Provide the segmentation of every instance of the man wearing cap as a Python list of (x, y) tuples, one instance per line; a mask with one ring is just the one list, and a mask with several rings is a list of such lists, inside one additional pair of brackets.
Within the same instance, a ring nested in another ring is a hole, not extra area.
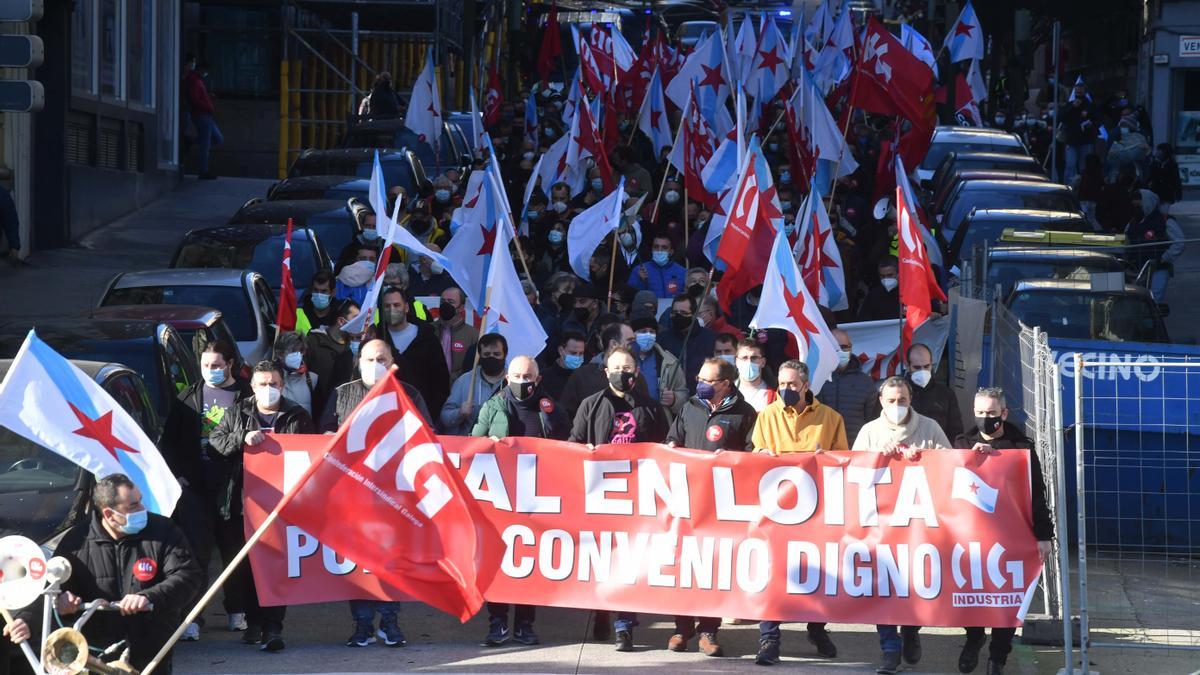
[(659, 324), (653, 317), (643, 316), (632, 321), (636, 346), (634, 353), (638, 360), (638, 367), (650, 397), (658, 401), (670, 412), (673, 417), (681, 411), (689, 394), (680, 363), (676, 358), (655, 342)]

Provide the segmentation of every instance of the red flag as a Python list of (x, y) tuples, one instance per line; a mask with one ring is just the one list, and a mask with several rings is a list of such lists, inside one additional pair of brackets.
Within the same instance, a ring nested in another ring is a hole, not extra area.
[(926, 248), (925, 229), (919, 219), (918, 208), (906, 175), (902, 158), (898, 154), (895, 159), (897, 235), (899, 266), (899, 298), (905, 309), (905, 322), (903, 327), (900, 353), (906, 354), (914, 332), (932, 313), (932, 300), (946, 301), (946, 297), (936, 280)]
[(684, 174), (685, 187), (691, 200), (701, 202), (711, 209), (719, 206), (718, 198), (705, 189), (701, 175), (703, 169), (715, 151), (717, 143), (715, 135), (697, 104), (696, 86), (692, 84), (690, 98), (684, 117), (681, 121), (682, 131), (679, 135), (682, 137), (682, 156), (685, 169)]
[(766, 273), (777, 232), (782, 226), (782, 214), (768, 164), (755, 137), (748, 148), (737, 185), (734, 189), (732, 206), (724, 227), (715, 257), (726, 264), (726, 269), (717, 287), (717, 295), (722, 307), (729, 311), (735, 299), (763, 282)]
[(936, 116), (933, 103), (933, 78), (931, 70), (907, 49), (874, 17), (870, 17), (864, 32), (853, 75), (855, 79), (851, 89), (850, 105), (875, 113), (899, 115), (911, 121), (913, 138), (908, 144), (901, 143), (900, 151), (908, 163), (914, 165), (923, 158), (936, 123)]
[(497, 68), (494, 63), (488, 69), (488, 78), (482, 114), (484, 127), (489, 127), (498, 124), (500, 120), (501, 106), (503, 101), (501, 85)]
[[(571, 137), (567, 155), (567, 161), (573, 163), (590, 156), (594, 161), (601, 175), (605, 193), (610, 192), (615, 186), (611, 168), (607, 156), (601, 136), (596, 127), (596, 121), (592, 118), (590, 107), (587, 103), (586, 98), (582, 97), (576, 109), (576, 115), (570, 130)], [(607, 116), (616, 115), (611, 111), (606, 111)]]
[(297, 307), (296, 293), (291, 274), (291, 245), (293, 230), (293, 219), (289, 218), (283, 252), (281, 268), (281, 286), (278, 307), (277, 319), (278, 333), (295, 331)]
[(971, 89), (963, 73), (959, 72), (956, 77), (955, 90), (955, 115), (959, 125), (964, 126), (983, 127), (980, 111)]
[(354, 560), (386, 583), (465, 622), (484, 604), (483, 593), (500, 562), (477, 560), (483, 549), (501, 545), (498, 533), (487, 522), (457, 470), (447, 460), (434, 434), (424, 423), (395, 376), (383, 376), (333, 438), (322, 461), (314, 462), (280, 509), (280, 518), (304, 531), (347, 558)]
[(562, 56), (560, 29), (558, 18), (557, 5), (553, 4), (549, 14), (543, 32), (543, 37), (538, 58), (537, 68), (543, 87), (548, 84), (550, 72), (552, 71), (554, 61)]

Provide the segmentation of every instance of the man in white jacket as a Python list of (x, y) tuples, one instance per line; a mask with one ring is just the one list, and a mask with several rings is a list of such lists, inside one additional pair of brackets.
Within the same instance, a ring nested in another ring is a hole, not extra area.
[[(903, 456), (908, 459), (915, 459), (923, 449), (950, 448), (951, 444), (937, 422), (911, 409), (912, 394), (909, 383), (905, 378), (893, 376), (886, 379), (880, 387), (879, 399), (882, 411), (879, 417), (863, 425), (851, 448), (855, 451), (872, 451)], [(882, 661), (876, 672), (884, 675), (899, 672), (901, 659), (910, 664), (915, 664), (922, 658), (918, 626), (907, 626), (879, 625), (878, 630), (882, 652)]]

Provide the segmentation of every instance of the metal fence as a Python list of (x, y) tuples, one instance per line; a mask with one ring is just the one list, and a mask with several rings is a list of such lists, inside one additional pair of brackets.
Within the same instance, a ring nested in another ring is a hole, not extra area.
[(1073, 523), (1079, 588), (1080, 662), (1087, 673), (1090, 649), (1153, 650), (1195, 650), (1200, 664), (1200, 435), (1200, 379), (1200, 363), (1164, 360), (1147, 354), (1132, 361), (1072, 353), (1063, 359), (1061, 379), (1072, 393), (1065, 447), (1074, 455), (1069, 473), (1075, 484), (1076, 510)]

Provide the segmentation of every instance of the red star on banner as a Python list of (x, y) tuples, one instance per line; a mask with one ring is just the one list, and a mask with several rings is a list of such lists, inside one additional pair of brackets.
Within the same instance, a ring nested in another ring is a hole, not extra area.
[[(813, 335), (819, 332), (817, 327), (806, 316), (804, 310), (805, 302), (802, 290), (798, 290), (794, 295), (787, 289), (786, 281), (785, 280), (783, 292), (784, 298), (789, 311), (787, 316), (793, 319), (796, 323), (798, 328), (806, 335)], [(804, 337), (806, 346), (808, 342), (807, 337)]]
[(483, 237), (483, 242), (480, 249), (476, 255), (491, 255), (493, 251), (499, 225), (497, 222), (496, 226), (489, 230), (486, 226), (480, 225), (481, 232)]
[(976, 27), (965, 22), (961, 22), (956, 25), (954, 33), (954, 37), (961, 35), (971, 36), (971, 32)]
[(719, 91), (719, 88), (724, 85), (724, 79), (719, 68), (712, 68), (701, 63), (701, 67), (704, 73), (704, 77), (701, 81), (697, 83), (697, 87), (711, 86), (715, 91)]
[(770, 68), (772, 75), (776, 75), (776, 67), (783, 64), (783, 60), (777, 55), (777, 46), (768, 51), (759, 51), (758, 54), (761, 58), (760, 69), (765, 69)]
[(652, 108), (650, 112), (651, 120), (651, 124), (652, 128), (657, 129), (659, 126), (659, 121), (662, 114), (662, 110), (655, 110)]
[(977, 483), (973, 482), (972, 482), (969, 487), (969, 488), (973, 494), (977, 494), (980, 488), (980, 487)]
[(95, 441), (101, 445), (114, 459), (120, 461), (116, 451), (122, 450), (128, 453), (139, 453), (136, 449), (129, 446), (116, 437), (112, 429), (112, 410), (108, 411), (95, 419), (91, 418), (72, 404), (68, 404), (82, 426), (72, 433)]

